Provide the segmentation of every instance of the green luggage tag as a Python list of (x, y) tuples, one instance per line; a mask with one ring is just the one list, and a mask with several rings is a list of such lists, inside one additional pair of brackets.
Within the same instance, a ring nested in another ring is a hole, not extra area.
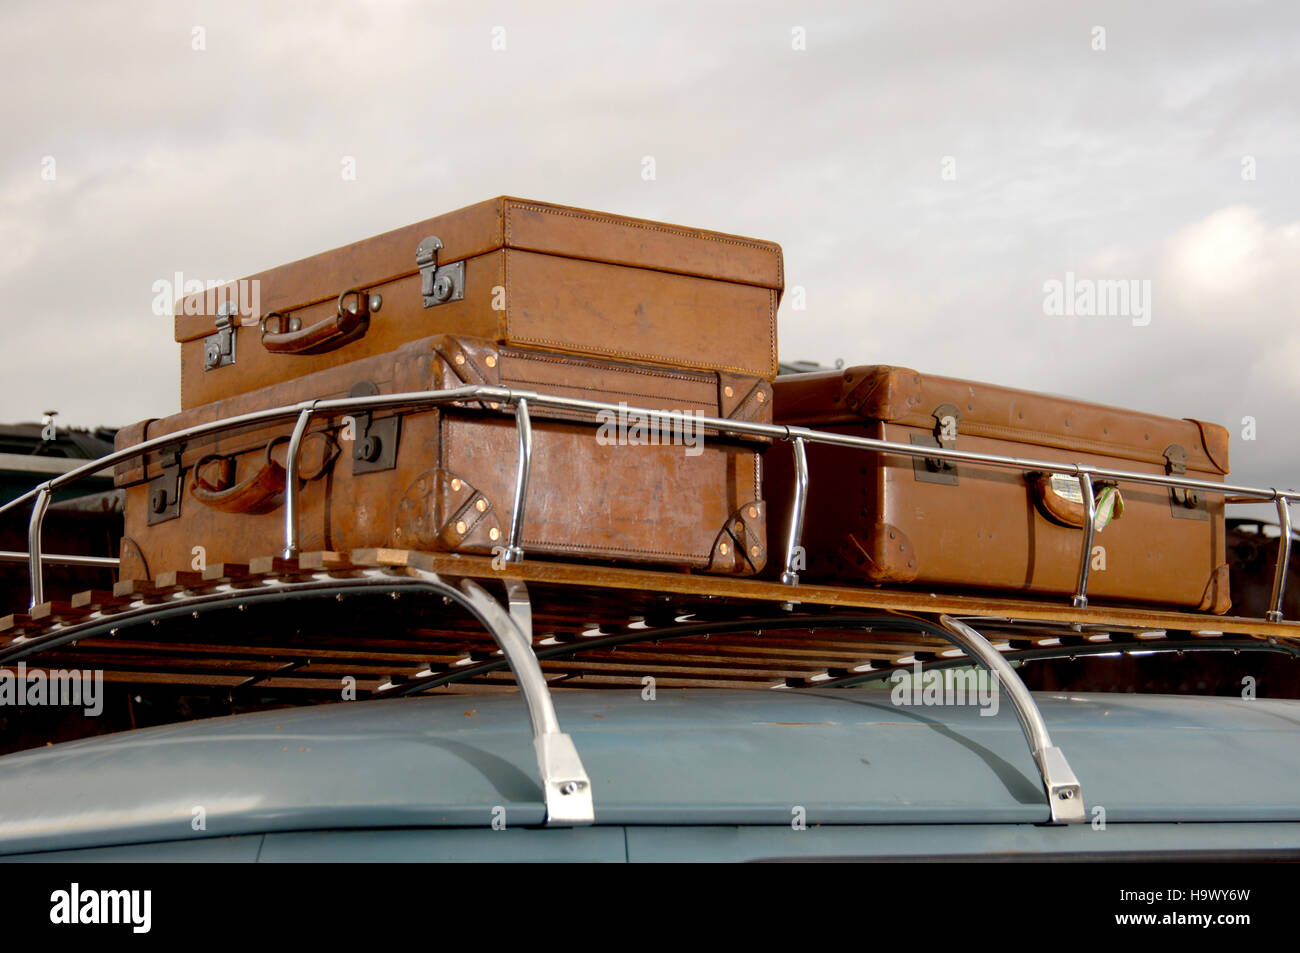
[(1121, 518), (1124, 512), (1125, 506), (1122, 496), (1115, 486), (1107, 486), (1102, 488), (1097, 498), (1096, 513), (1094, 520), (1094, 528), (1096, 532), (1101, 532), (1112, 520)]

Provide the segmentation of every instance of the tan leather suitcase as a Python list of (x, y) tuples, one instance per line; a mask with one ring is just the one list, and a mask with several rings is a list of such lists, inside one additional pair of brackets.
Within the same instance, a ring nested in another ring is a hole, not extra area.
[[(522, 544), (527, 559), (543, 555), (662, 564), (716, 573), (752, 574), (766, 559), (760, 444), (708, 433), (657, 433), (656, 445), (629, 420), (620, 445), (616, 417), (602, 440), (597, 421), (533, 406), (533, 455)], [(300, 534), (302, 551), (380, 547), (496, 554), (508, 543), (518, 453), (513, 411), (476, 404), (402, 414), (355, 415), (351, 433), (343, 415), (317, 420), (303, 441)], [(396, 353), (362, 360), (171, 416), (134, 425), (118, 433), (118, 449), (204, 422), (315, 398), (344, 397), (354, 393), (406, 393), (484, 383), (663, 410), (687, 411), (739, 420), (771, 422), (771, 385), (760, 378), (620, 362), (497, 345), (477, 339), (442, 335), (404, 345)], [(185, 447), (182, 453), (119, 465), (115, 482), (127, 491), (121, 579), (192, 568), (196, 557), (209, 564), (274, 554), (284, 547), (284, 455), (292, 421)]]
[[(808, 444), (809, 490), (804, 537), (807, 568), (800, 578), (1065, 595), (1075, 592), (1081, 550), (1082, 491), (1074, 477), (1024, 476), (1017, 470), (961, 464)], [(1228, 471), (1228, 433), (1219, 425), (1156, 416), (992, 385), (927, 375), (900, 367), (865, 366), (778, 378), (774, 386), (775, 422), (908, 443), (1149, 473), (1183, 473), (1192, 478), (1221, 482)], [(1091, 599), (1190, 607), (1222, 613), (1229, 607), (1222, 496), (1127, 484), (1119, 488), (1125, 511), (1095, 535), (1088, 594)], [(792, 497), (792, 456), (788, 446), (777, 444), (765, 459), (773, 545), (785, 538)]]
[(783, 282), (781, 247), (773, 243), (503, 196), (180, 299), (175, 308), (175, 339), (181, 343), (181, 407), (187, 409), (395, 349), (405, 343), (441, 333), (461, 334), (511, 344), (629, 361), (719, 371), (770, 379), (776, 375), (776, 313)]

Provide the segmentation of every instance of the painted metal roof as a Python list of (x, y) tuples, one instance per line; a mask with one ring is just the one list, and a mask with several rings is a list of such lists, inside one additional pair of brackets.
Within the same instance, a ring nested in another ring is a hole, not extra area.
[[(202, 809), (208, 837), (312, 829), (490, 825), (497, 807), (512, 828), (541, 823), (543, 809), (524, 706), (517, 694), (493, 694), (334, 704), (198, 721), (69, 743), (0, 757), (0, 853), (193, 838), (195, 810)], [(591, 776), (598, 825), (790, 824), (795, 809), (804, 810), (808, 824), (881, 824), (1040, 823), (1046, 816), (1044, 794), (1011, 705), (988, 717), (972, 706), (904, 707), (878, 688), (819, 691), (665, 691), (649, 702), (636, 691), (576, 691), (555, 694), (561, 724), (572, 736)], [(1192, 697), (1036, 694), (1056, 744), (1066, 752), (1083, 785), (1088, 808), (1104, 807), (1107, 823), (1198, 821), (1300, 821), (1300, 701)]]

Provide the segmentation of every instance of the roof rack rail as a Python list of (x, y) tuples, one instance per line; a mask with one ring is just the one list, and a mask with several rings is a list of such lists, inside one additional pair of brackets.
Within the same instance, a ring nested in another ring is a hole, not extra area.
[(452, 389), (307, 401), (218, 420), (154, 438), (60, 474), (1, 506), (0, 515), (30, 502), (28, 565), (32, 608), (44, 601), (40, 529), (53, 491), (104, 469), (164, 448), (174, 448), (240, 427), (295, 420), (286, 467), (284, 554), (290, 558), (298, 552), (298, 451), (311, 419), (317, 415), (377, 410), (425, 409), (449, 402), (480, 400), (513, 407), (519, 442), (516, 487), (509, 534), (508, 562), (523, 560), (521, 541), (526, 512), (526, 493), (532, 459), (530, 405), (578, 412), (584, 415), (622, 412), (640, 415), (666, 423), (689, 424), (712, 430), (792, 442), (795, 459), (795, 498), (782, 569), (782, 582), (794, 590), (798, 585), (796, 568), (807, 498), (808, 467), (803, 445), (808, 442), (917, 457), (1075, 476), (1080, 484), (1085, 511), (1076, 588), (1071, 598), (1072, 608), (1086, 608), (1096, 503), (1093, 479), (1197, 490), (1222, 496), (1225, 504), (1274, 502), (1282, 529), (1267, 620), (1280, 623), (1291, 543), (1290, 503), (1300, 500), (1300, 491), (1259, 488), (1199, 480), (1177, 475), (1141, 473), (1078, 463), (1065, 463), (907, 444), (786, 425), (765, 424), (636, 407), (488, 385), (470, 385)]

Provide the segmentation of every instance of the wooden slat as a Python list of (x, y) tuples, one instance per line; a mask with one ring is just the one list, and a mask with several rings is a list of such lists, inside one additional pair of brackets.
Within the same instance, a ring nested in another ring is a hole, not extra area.
[(95, 611), (116, 600), (112, 592), (101, 590), (86, 590), (76, 593), (71, 597), (70, 605), (76, 608), (88, 610), (88, 612)]

